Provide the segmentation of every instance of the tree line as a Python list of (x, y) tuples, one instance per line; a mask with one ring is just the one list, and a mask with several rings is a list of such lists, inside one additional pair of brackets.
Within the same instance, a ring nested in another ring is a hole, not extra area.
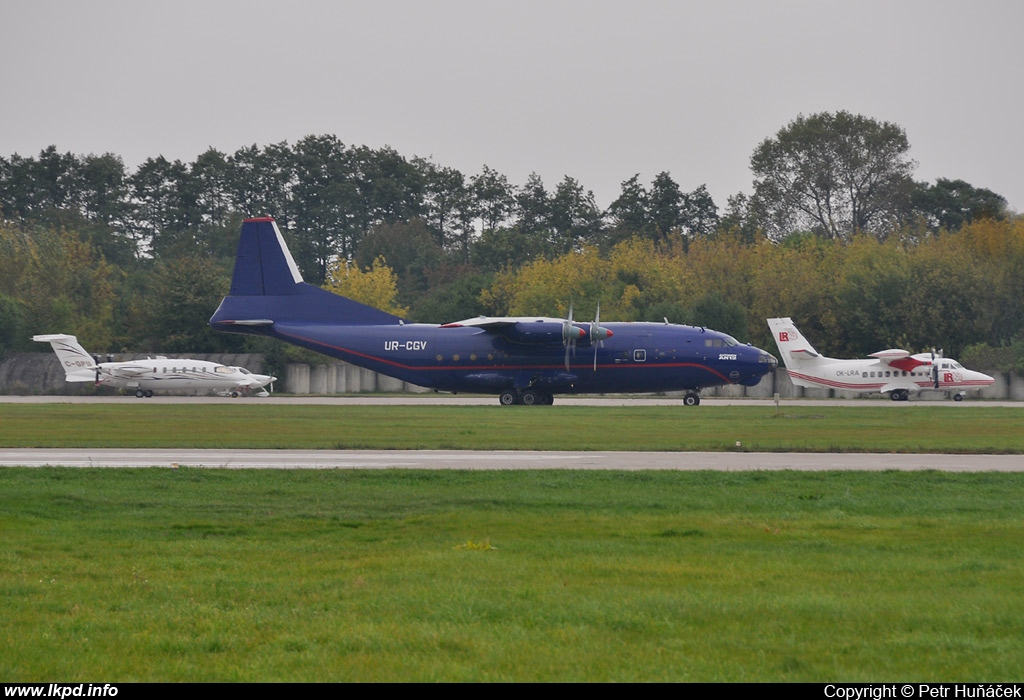
[[(91, 349), (181, 352), (267, 351), (263, 341), (211, 333), (205, 323), (227, 289), (240, 222), (247, 215), (271, 215), (277, 220), (307, 281), (358, 294), (372, 287), (371, 302), (396, 308), (415, 320), (442, 322), (484, 313), (565, 313), (570, 297), (585, 305), (601, 299), (604, 320), (662, 319), (719, 327), (770, 348), (761, 315), (792, 315), (802, 327), (821, 329), (821, 350), (858, 353), (880, 349), (872, 342), (943, 343), (952, 351), (973, 341), (1008, 348), (1024, 329), (1014, 312), (1023, 262), (1012, 254), (991, 260), (971, 257), (946, 240), (973, 240), (968, 232), (990, 224), (1009, 227), (994, 235), (1013, 251), (1020, 224), (1000, 195), (957, 179), (915, 182), (906, 133), (895, 125), (840, 111), (799, 117), (760, 144), (752, 154), (753, 194), (735, 194), (721, 212), (703, 184), (686, 192), (666, 170), (645, 185), (637, 174), (623, 181), (619, 197), (602, 210), (591, 192), (569, 175), (551, 189), (534, 173), (519, 187), (489, 166), (472, 175), (390, 149), (345, 145), (332, 135), (309, 136), (297, 142), (245, 147), (229, 155), (211, 148), (190, 163), (150, 157), (131, 173), (116, 154), (81, 156), (46, 148), (35, 157), (0, 157), (0, 352), (31, 349), (31, 333), (73, 332)], [(899, 293), (922, 301), (908, 317)], [(766, 269), (775, 269), (779, 280), (763, 280)], [(869, 294), (884, 279), (889, 291)], [(958, 310), (971, 309), (967, 324)]]

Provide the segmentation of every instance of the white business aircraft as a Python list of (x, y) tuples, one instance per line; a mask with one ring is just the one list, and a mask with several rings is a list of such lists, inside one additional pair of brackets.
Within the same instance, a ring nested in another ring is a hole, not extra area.
[(993, 384), (993, 377), (965, 368), (954, 360), (941, 357), (941, 351), (911, 355), (907, 350), (891, 349), (870, 354), (871, 359), (841, 360), (821, 356), (799, 332), (790, 318), (772, 318), (768, 322), (792, 382), (798, 386), (812, 388), (829, 388), (849, 391), (887, 393), (893, 401), (906, 401), (910, 392), (929, 390), (952, 391), (954, 400), (961, 401), (967, 390), (978, 389)]
[(64, 368), (67, 382), (94, 382), (119, 388), (134, 389), (136, 398), (151, 397), (155, 391), (170, 390), (206, 390), (230, 392), (233, 397), (259, 389), (256, 395), (267, 396), (265, 386), (276, 380), (273, 376), (255, 374), (244, 368), (223, 365), (213, 362), (188, 359), (170, 359), (161, 357), (123, 362), (98, 362), (81, 347), (73, 334), (34, 335), (33, 341), (50, 343)]

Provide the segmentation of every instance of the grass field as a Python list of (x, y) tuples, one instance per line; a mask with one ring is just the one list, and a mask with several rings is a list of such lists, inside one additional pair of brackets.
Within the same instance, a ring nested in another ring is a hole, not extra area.
[[(7, 681), (770, 681), (1017, 681), (1024, 671), (1024, 598), (1021, 594), (1024, 474), (911, 472), (484, 472), (428, 471), (0, 468), (0, 677)], [(0, 446), (412, 448), (666, 450), (752, 450), (1024, 453), (1024, 412), (1013, 408), (957, 407), (556, 407), (157, 405), (0, 405)]]
[(876, 473), (796, 473), (287, 471), (27, 469), (0, 469), (0, 598), (3, 602), (0, 675), (6, 681), (84, 680), (91, 681), (874, 681), (900, 679), (983, 681), (1019, 680), (1024, 672), (1024, 603), (1020, 543), (1024, 541), (1024, 474)]
[(281, 406), (256, 403), (192, 405), (130, 403), (126, 405), (56, 404), (0, 405), (0, 447), (162, 447), (364, 449), (487, 449), (717, 451), (734, 449), (738, 440), (747, 451), (811, 451), (997, 453), (1024, 453), (1024, 409), (991, 407), (879, 406), (819, 407), (628, 407), (374, 406)]

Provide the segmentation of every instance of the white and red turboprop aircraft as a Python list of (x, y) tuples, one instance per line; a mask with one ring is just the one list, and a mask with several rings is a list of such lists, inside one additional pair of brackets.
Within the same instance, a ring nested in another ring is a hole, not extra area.
[(983, 388), (994, 383), (993, 377), (965, 368), (954, 360), (941, 357), (941, 351), (911, 355), (908, 351), (897, 349), (883, 350), (870, 355), (870, 359), (842, 360), (821, 356), (799, 332), (790, 318), (772, 318), (768, 322), (791, 380), (797, 386), (812, 388), (828, 388), (848, 391), (888, 393), (893, 401), (906, 401), (910, 392), (929, 390), (952, 391), (954, 400), (961, 401), (967, 390)]
[(170, 359), (162, 357), (122, 362), (99, 362), (84, 350), (72, 334), (34, 335), (33, 341), (50, 343), (64, 369), (67, 382), (92, 382), (134, 391), (136, 398), (152, 397), (155, 390), (204, 390), (230, 392), (232, 396), (255, 391), (257, 396), (266, 396), (265, 386), (276, 380), (273, 376), (255, 374), (242, 367), (227, 366), (212, 362), (188, 359)]

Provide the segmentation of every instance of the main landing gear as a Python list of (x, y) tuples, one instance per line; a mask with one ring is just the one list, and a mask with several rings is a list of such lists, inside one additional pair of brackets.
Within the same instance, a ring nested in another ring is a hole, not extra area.
[(890, 392), (890, 397), (892, 401), (907, 401), (909, 396), (909, 392), (904, 389), (897, 389)]
[(500, 404), (505, 406), (512, 405), (553, 405), (554, 398), (552, 394), (532, 389), (527, 389), (522, 391), (508, 390), (501, 393), (499, 397)]
[(699, 394), (693, 392), (689, 392), (684, 396), (682, 401), (684, 406), (698, 406), (700, 403), (700, 398)]
[(136, 389), (135, 394), (136, 398), (152, 398), (153, 394), (152, 390)]

